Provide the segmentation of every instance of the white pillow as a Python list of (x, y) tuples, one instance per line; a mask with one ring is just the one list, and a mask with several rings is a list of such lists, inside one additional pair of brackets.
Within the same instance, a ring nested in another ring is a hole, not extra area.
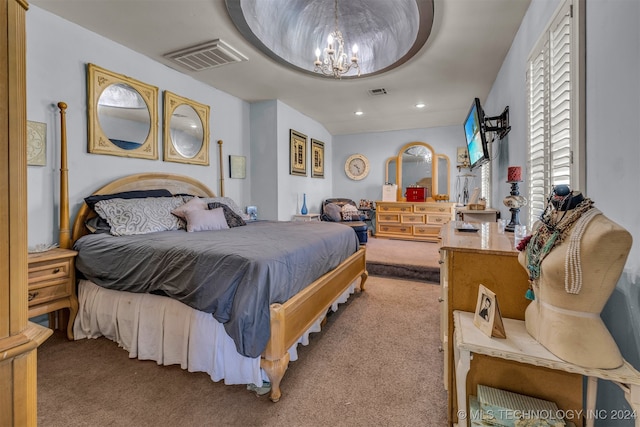
[(163, 231), (177, 230), (181, 228), (181, 220), (170, 212), (184, 204), (182, 197), (153, 197), (140, 199), (125, 199), (117, 198), (96, 202), (94, 210), (109, 223), (112, 235), (119, 236), (141, 234)]
[(229, 228), (225, 217), (223, 207), (210, 210), (204, 210), (194, 209), (185, 211), (185, 219), (187, 223), (187, 232), (209, 231), (227, 229)]

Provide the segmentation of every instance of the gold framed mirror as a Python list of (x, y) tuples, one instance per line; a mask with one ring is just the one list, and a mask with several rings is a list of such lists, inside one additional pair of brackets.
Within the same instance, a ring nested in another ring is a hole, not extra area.
[(385, 184), (396, 184), (396, 173), (397, 157), (393, 156), (388, 158), (385, 162)]
[(88, 63), (87, 68), (88, 102), (88, 151), (92, 153), (158, 160), (158, 114), (157, 110), (158, 98), (158, 88), (123, 75), (102, 68), (94, 64)]
[(423, 142), (411, 142), (403, 146), (399, 151), (397, 156), (396, 165), (397, 200), (401, 201), (405, 200), (406, 187), (410, 185), (418, 185), (427, 188), (427, 201), (433, 201), (433, 197), (434, 189), (438, 188), (438, 178), (435, 172), (434, 164), (435, 154), (433, 149), (430, 145)]
[(210, 107), (175, 94), (169, 91), (164, 91), (163, 138), (163, 160), (166, 161), (209, 166), (209, 125)]
[(448, 156), (444, 154), (436, 154), (436, 164), (435, 162), (436, 170), (435, 174), (437, 177), (437, 186), (438, 187), (434, 186), (434, 192), (433, 197), (436, 201), (440, 200), (449, 201), (450, 187), (449, 181), (450, 171), (450, 160)]

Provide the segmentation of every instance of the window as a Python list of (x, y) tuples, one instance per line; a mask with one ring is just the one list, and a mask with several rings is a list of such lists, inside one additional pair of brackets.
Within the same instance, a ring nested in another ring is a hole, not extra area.
[(584, 49), (582, 45), (584, 39), (583, 10), (579, 0), (569, 0), (562, 3), (530, 55), (527, 64), (527, 139), (528, 143), (527, 160), (528, 205), (530, 222), (534, 223), (544, 210), (548, 196), (555, 185), (566, 184), (573, 189), (580, 189), (584, 182), (584, 86)]

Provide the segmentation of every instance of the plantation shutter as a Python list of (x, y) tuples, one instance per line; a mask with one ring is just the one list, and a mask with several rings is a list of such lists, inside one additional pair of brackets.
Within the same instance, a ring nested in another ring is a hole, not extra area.
[(572, 35), (573, 18), (571, 1), (567, 1), (561, 7), (529, 58), (527, 70), (528, 134), (528, 200), (529, 218), (532, 223), (539, 218), (545, 207), (547, 198), (555, 185), (563, 184), (572, 185), (573, 169), (572, 146), (578, 142), (574, 122), (579, 110), (575, 103), (577, 72), (571, 68), (578, 67)]

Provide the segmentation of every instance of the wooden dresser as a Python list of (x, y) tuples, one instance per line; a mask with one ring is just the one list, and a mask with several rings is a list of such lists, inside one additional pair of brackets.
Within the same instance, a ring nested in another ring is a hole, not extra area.
[[(460, 414), (469, 415), (467, 408), (458, 408), (456, 384), (456, 366), (454, 362), (454, 311), (475, 312), (479, 284), (483, 284), (496, 294), (502, 316), (511, 319), (524, 320), (524, 313), (529, 302), (524, 296), (528, 287), (528, 276), (518, 261), (518, 252), (514, 247), (514, 233), (498, 233), (496, 222), (479, 223), (477, 232), (460, 232), (455, 229), (456, 222), (452, 221), (443, 227), (440, 251), (441, 319), (441, 338), (444, 355), (444, 385), (448, 392), (449, 425), (456, 425)], [(467, 392), (464, 401), (468, 402), (468, 394), (474, 394), (478, 384), (499, 388), (556, 402), (560, 409), (577, 414), (582, 407), (582, 375), (550, 369), (545, 367), (529, 365), (480, 354), (474, 354), (469, 373), (466, 377)], [(580, 427), (580, 420), (572, 420)]]
[(442, 225), (453, 219), (455, 214), (454, 203), (444, 202), (394, 202), (376, 201), (376, 237), (401, 239), (408, 240), (438, 241)]
[[(29, 307), (28, 314), (29, 318), (49, 313), (49, 325), (52, 329), (56, 327), (62, 330), (66, 328), (67, 336), (71, 341), (73, 337), (73, 325), (78, 309), (78, 304), (76, 292), (74, 259), (78, 252), (71, 250), (59, 248), (44, 252), (28, 254), (28, 303)], [(62, 309), (69, 309), (69, 314), (58, 311)]]

